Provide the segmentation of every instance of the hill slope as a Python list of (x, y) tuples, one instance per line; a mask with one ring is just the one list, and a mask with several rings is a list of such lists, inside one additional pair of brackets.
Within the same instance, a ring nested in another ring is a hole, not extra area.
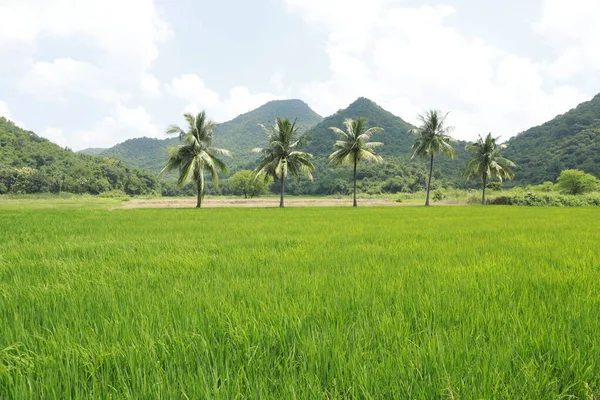
[(384, 147), (378, 148), (378, 152), (383, 155), (392, 155), (409, 154), (414, 138), (406, 132), (414, 126), (407, 123), (400, 118), (385, 110), (371, 100), (361, 97), (347, 107), (326, 118), (320, 123), (307, 132), (307, 135), (311, 140), (306, 150), (316, 156), (323, 156), (331, 154), (333, 150), (333, 145), (338, 138), (330, 128), (334, 126), (344, 130), (344, 121), (348, 118), (354, 119), (359, 117), (363, 117), (367, 118), (369, 127), (377, 126), (383, 128), (383, 132), (376, 133), (372, 138), (373, 141), (379, 141), (384, 143)]
[[(415, 138), (408, 132), (413, 126), (366, 98), (359, 98), (347, 107), (326, 118), (320, 123), (306, 133), (310, 140), (306, 150), (315, 156), (318, 168), (315, 179), (314, 194), (346, 192), (350, 189), (342, 182), (348, 179), (350, 169), (342, 167), (335, 168), (328, 165), (327, 158), (333, 151), (333, 144), (338, 138), (329, 128), (333, 126), (343, 129), (343, 121), (348, 118), (354, 119), (361, 116), (367, 118), (369, 127), (377, 126), (384, 128), (384, 131), (374, 134), (371, 141), (381, 141), (385, 145), (376, 150), (385, 159), (382, 165), (363, 163), (359, 168), (359, 186), (363, 192), (377, 193), (384, 192), (416, 191), (424, 188), (428, 169), (426, 160), (420, 159), (410, 160), (411, 148)], [(459, 155), (459, 159), (450, 160), (443, 156), (437, 156), (434, 165), (434, 187), (450, 185), (460, 187), (468, 185), (462, 177), (465, 164), (468, 158), (464, 149), (466, 142), (460, 142), (454, 146)], [(303, 190), (310, 190), (307, 185)]]
[(600, 94), (592, 99), (540, 126), (532, 128), (510, 139), (505, 155), (517, 164), (516, 173), (516, 184), (538, 184), (547, 181), (555, 181), (563, 169), (581, 169), (600, 178)]
[(146, 171), (131, 168), (118, 160), (107, 158), (74, 153), (55, 144), (31, 132), (23, 130), (4, 118), (0, 118), (0, 194), (9, 193), (69, 192), (97, 194), (117, 189), (132, 195), (155, 193), (161, 189), (156, 178)]
[[(308, 129), (324, 119), (316, 113), (305, 103), (299, 100), (277, 100), (269, 102), (254, 110), (239, 116), (230, 121), (218, 125), (214, 133), (214, 146), (227, 149), (235, 153), (235, 158), (228, 162), (234, 170), (240, 167), (253, 165), (256, 156), (250, 153), (251, 148), (264, 146), (266, 138), (264, 133), (258, 124), (266, 124), (270, 121), (274, 121), (276, 117), (282, 117), (297, 118), (299, 124)], [(135, 167), (143, 168), (156, 174), (160, 172), (165, 165), (167, 148), (178, 144), (178, 139), (174, 138), (165, 139), (137, 138), (128, 140), (102, 152), (101, 155), (113, 157), (122, 160)]]
[(105, 148), (88, 148), (81, 150), (77, 151), (77, 153), (91, 155), (99, 155), (106, 150), (108, 150)]

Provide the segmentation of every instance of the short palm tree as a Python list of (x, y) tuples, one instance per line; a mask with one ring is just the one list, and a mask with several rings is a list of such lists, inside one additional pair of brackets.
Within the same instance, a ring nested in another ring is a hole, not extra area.
[(264, 148), (256, 148), (251, 151), (262, 155), (259, 165), (255, 168), (254, 172), (256, 176), (272, 177), (280, 182), (280, 208), (284, 207), (285, 180), (289, 173), (298, 178), (302, 174), (312, 180), (312, 173), (314, 170), (314, 166), (311, 160), (313, 155), (297, 150), (303, 144), (303, 138), (299, 134), (299, 126), (296, 125), (296, 119), (292, 122), (287, 118), (276, 118), (276, 124), (271, 124), (268, 128), (261, 124), (259, 126), (263, 128), (268, 138), (268, 146)]
[(175, 125), (171, 125), (165, 132), (170, 135), (177, 135), (184, 144), (172, 147), (168, 151), (169, 157), (166, 165), (159, 175), (175, 169), (179, 170), (178, 186), (183, 186), (191, 179), (197, 184), (197, 208), (200, 208), (204, 194), (204, 170), (210, 171), (214, 184), (218, 185), (218, 170), (227, 173), (227, 168), (225, 164), (218, 156), (232, 156), (228, 150), (212, 147), (213, 131), (217, 124), (207, 118), (206, 113), (202, 111), (196, 115), (185, 113), (184, 117), (188, 124), (187, 131)]
[(355, 120), (350, 119), (346, 119), (344, 123), (346, 130), (342, 130), (336, 127), (330, 127), (330, 129), (339, 135), (340, 139), (334, 145), (335, 151), (329, 156), (330, 164), (339, 165), (353, 165), (353, 206), (357, 207), (357, 165), (360, 160), (379, 162), (383, 160), (381, 156), (374, 152), (374, 148), (384, 145), (380, 142), (369, 142), (372, 134), (383, 130), (382, 128), (376, 127), (365, 130), (366, 126), (366, 118), (360, 117)]
[(488, 179), (492, 178), (496, 178), (500, 181), (513, 179), (514, 174), (510, 168), (516, 166), (513, 162), (501, 156), (501, 151), (507, 147), (505, 144), (500, 144), (496, 141), (500, 138), (493, 138), (490, 132), (484, 140), (480, 135), (477, 141), (466, 146), (466, 150), (470, 153), (472, 158), (467, 164), (467, 168), (465, 172), (466, 179), (482, 179), (482, 204), (485, 204), (485, 193)]
[(435, 154), (441, 153), (455, 159), (457, 155), (451, 143), (457, 142), (449, 134), (453, 132), (454, 127), (446, 125), (446, 120), (448, 113), (444, 114), (437, 110), (430, 110), (423, 115), (419, 115), (418, 118), (421, 123), (419, 127), (411, 129), (409, 132), (417, 136), (412, 147), (413, 151), (412, 158), (416, 156), (426, 157), (430, 158), (429, 176), (428, 180), (425, 205), (429, 207), (430, 199), (430, 190), (432, 175), (434, 159)]

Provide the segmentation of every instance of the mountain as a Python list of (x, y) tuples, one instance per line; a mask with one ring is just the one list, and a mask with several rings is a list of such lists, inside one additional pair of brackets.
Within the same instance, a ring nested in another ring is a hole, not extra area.
[(77, 151), (77, 153), (85, 154), (90, 155), (100, 155), (103, 151), (108, 150), (105, 148), (88, 148), (81, 150)]
[(326, 118), (320, 123), (307, 132), (310, 142), (307, 148), (308, 152), (316, 156), (322, 156), (331, 154), (333, 150), (333, 145), (338, 138), (334, 132), (329, 128), (334, 126), (344, 130), (344, 121), (348, 118), (354, 119), (360, 117), (366, 117), (369, 127), (378, 126), (385, 130), (374, 135), (371, 140), (385, 143), (383, 147), (378, 148), (378, 152), (384, 156), (391, 155), (410, 154), (410, 150), (415, 138), (406, 132), (414, 127), (400, 118), (385, 110), (371, 100), (361, 97), (356, 100), (345, 109), (337, 111), (335, 114)]
[[(349, 177), (349, 168), (328, 166), (327, 158), (333, 151), (333, 145), (337, 137), (330, 127), (335, 126), (344, 130), (343, 121), (348, 118), (366, 117), (368, 127), (380, 127), (385, 130), (372, 135), (372, 141), (384, 142), (384, 146), (375, 150), (384, 157), (384, 163), (379, 165), (368, 163), (361, 164), (358, 175), (361, 182), (359, 186), (363, 192), (378, 193), (384, 192), (415, 191), (425, 188), (425, 180), (428, 173), (428, 161), (421, 158), (411, 160), (412, 148), (415, 138), (408, 132), (413, 126), (368, 99), (361, 97), (347, 107), (326, 118), (306, 133), (310, 141), (305, 150), (314, 155), (317, 167), (313, 194), (322, 194), (335, 193), (346, 187), (341, 183)], [(450, 160), (439, 154), (434, 160), (434, 187), (449, 186), (462, 187), (470, 185), (462, 176), (468, 157), (465, 151), (466, 142), (459, 142), (453, 146), (459, 155), (458, 159)], [(307, 185), (301, 191), (310, 190)], [(289, 185), (293, 191), (293, 185)]]
[(0, 194), (14, 193), (64, 192), (97, 194), (113, 190), (121, 190), (130, 195), (151, 194), (161, 191), (156, 178), (149, 173), (140, 169), (134, 169), (115, 159), (75, 153), (59, 146), (29, 131), (24, 130), (4, 118), (0, 117)]
[[(252, 148), (265, 146), (266, 136), (258, 124), (263, 124), (267, 125), (269, 121), (274, 121), (276, 117), (282, 117), (297, 118), (299, 124), (308, 129), (324, 119), (315, 112), (305, 103), (300, 100), (276, 100), (267, 103), (253, 111), (240, 115), (232, 120), (218, 125), (214, 132), (213, 146), (228, 149), (234, 153), (235, 157), (227, 162), (232, 170), (253, 166), (257, 156), (249, 152)], [(101, 155), (118, 158), (135, 167), (143, 168), (155, 174), (159, 174), (166, 162), (166, 149), (179, 143), (177, 138), (162, 139), (138, 138), (128, 140), (102, 152)]]
[(562, 170), (569, 169), (579, 169), (600, 178), (600, 93), (590, 101), (586, 102), (542, 125), (530, 129), (508, 140), (508, 147), (505, 152), (505, 156), (517, 164), (515, 169), (516, 177), (515, 184), (538, 184), (548, 181), (556, 181)]

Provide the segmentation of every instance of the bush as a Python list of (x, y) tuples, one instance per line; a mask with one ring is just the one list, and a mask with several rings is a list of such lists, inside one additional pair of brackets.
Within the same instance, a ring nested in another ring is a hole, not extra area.
[(558, 194), (539, 194), (531, 192), (500, 196), (489, 200), (488, 199), (488, 204), (495, 205), (506, 205), (529, 206), (548, 206), (565, 207), (588, 206), (600, 206), (600, 194), (592, 194), (585, 196), (568, 195)]
[(558, 179), (558, 185), (562, 192), (566, 194), (577, 195), (591, 192), (597, 189), (599, 185), (598, 179), (594, 176), (579, 170), (570, 169), (562, 171)]
[(444, 190), (442, 189), (438, 189), (434, 191), (433, 196), (433, 201), (435, 202), (440, 201), (446, 198), (446, 194)]
[(501, 191), (503, 188), (503, 183), (501, 182), (493, 181), (495, 182), (491, 182), (486, 185), (487, 188), (493, 191)]

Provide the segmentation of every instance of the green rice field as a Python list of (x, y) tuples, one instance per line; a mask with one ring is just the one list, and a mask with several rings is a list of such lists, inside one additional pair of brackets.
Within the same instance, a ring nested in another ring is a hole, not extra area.
[(437, 207), (242, 209), (168, 209), (108, 210), (115, 202), (100, 200), (83, 205), (73, 201), (45, 207), (44, 200), (0, 203), (0, 399), (565, 399), (600, 399), (600, 211), (593, 208), (551, 208), (487, 206)]

